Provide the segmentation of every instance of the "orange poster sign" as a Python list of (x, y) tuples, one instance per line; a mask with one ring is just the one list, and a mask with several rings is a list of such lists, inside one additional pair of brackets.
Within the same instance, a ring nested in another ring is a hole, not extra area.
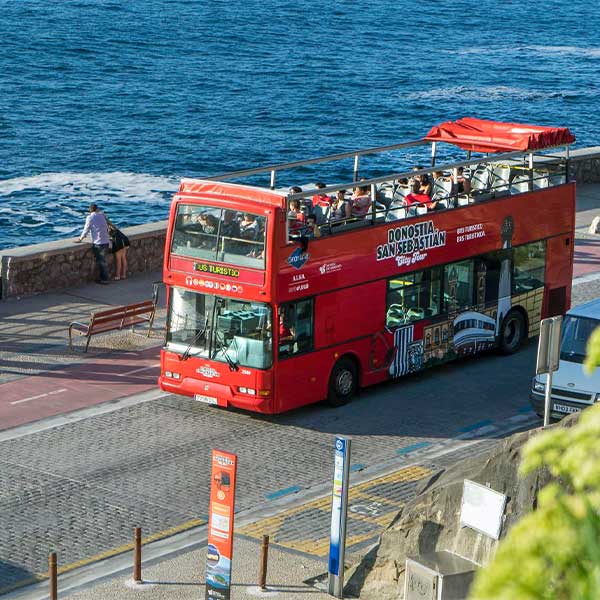
[(233, 544), (235, 498), (235, 485), (237, 462), (237, 455), (216, 450), (212, 452), (211, 487), (209, 513), (208, 542), (206, 574), (206, 600), (229, 600), (230, 596), (231, 572), (231, 565)]

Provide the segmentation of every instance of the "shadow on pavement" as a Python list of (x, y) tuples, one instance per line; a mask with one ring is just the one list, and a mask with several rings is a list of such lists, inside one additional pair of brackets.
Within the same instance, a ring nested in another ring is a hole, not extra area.
[(0, 596), (16, 589), (39, 581), (41, 578), (36, 576), (34, 573), (16, 564), (12, 563), (0, 558)]

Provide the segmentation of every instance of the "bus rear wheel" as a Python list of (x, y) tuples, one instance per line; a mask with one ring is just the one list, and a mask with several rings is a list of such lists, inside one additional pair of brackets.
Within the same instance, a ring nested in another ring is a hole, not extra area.
[(330, 377), (327, 401), (329, 405), (336, 407), (346, 405), (357, 391), (358, 383), (357, 371), (355, 363), (349, 357), (343, 357), (335, 364)]
[(500, 350), (502, 354), (509, 355), (515, 353), (521, 346), (526, 336), (526, 324), (522, 313), (517, 310), (511, 310), (503, 321), (500, 333)]

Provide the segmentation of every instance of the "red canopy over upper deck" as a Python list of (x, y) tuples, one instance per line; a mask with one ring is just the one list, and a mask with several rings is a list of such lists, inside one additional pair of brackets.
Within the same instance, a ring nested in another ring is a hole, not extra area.
[(569, 144), (575, 141), (575, 137), (568, 128), (536, 126), (523, 124), (498, 122), (467, 117), (453, 122), (449, 121), (433, 127), (423, 139), (429, 141), (441, 141), (453, 144), (463, 149), (478, 152), (489, 152), (537, 150), (550, 147)]

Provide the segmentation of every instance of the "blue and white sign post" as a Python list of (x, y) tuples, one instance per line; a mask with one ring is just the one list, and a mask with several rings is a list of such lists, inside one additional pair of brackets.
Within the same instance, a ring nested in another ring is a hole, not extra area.
[(351, 448), (351, 440), (340, 436), (336, 436), (335, 443), (334, 474), (333, 481), (331, 523), (329, 560), (328, 565), (329, 577), (328, 593), (338, 598), (343, 598), (345, 544), (346, 532), (350, 462)]

